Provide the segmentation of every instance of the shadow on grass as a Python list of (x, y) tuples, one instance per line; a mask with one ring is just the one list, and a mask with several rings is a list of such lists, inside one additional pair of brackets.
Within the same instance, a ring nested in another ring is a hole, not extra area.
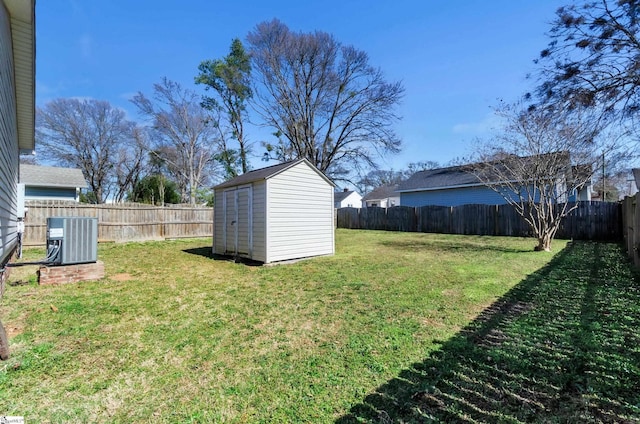
[(362, 403), (353, 406), (348, 414), (338, 419), (336, 423), (373, 422), (615, 422), (640, 422), (640, 285), (618, 244), (577, 242), (570, 244), (545, 267), (524, 280), (421, 363), (417, 363), (367, 396)]
[(213, 253), (212, 251), (212, 247), (210, 246), (206, 246), (204, 247), (193, 248), (187, 249), (183, 249), (183, 252), (190, 254), (206, 257), (206, 258), (217, 259)]
[(261, 262), (252, 260), (247, 258), (235, 257), (231, 255), (225, 255), (213, 254), (211, 246), (206, 246), (197, 248), (184, 249), (183, 252), (190, 254), (201, 256), (212, 259), (218, 261), (223, 261), (230, 262), (241, 263), (248, 266), (261, 266), (264, 264)]
[(425, 240), (412, 240), (410, 239), (402, 240), (382, 241), (381, 244), (395, 249), (406, 250), (410, 250), (430, 248), (430, 249), (437, 248), (452, 251), (470, 251), (477, 252), (480, 245), (482, 249), (487, 250), (510, 253), (521, 253), (534, 251), (535, 240), (531, 239), (531, 249), (518, 249), (505, 247), (497, 245), (489, 245), (479, 237), (477, 242), (469, 241), (472, 236), (466, 236), (459, 241), (449, 240), (435, 240), (431, 239)]

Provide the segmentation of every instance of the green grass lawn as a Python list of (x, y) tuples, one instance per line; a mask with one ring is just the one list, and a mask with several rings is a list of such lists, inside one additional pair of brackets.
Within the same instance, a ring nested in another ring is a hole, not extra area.
[[(106, 263), (105, 280), (51, 287), (36, 285), (32, 269), (15, 269), (0, 306), (0, 316), (10, 336), (12, 359), (0, 363), (0, 415), (22, 415), (29, 422), (401, 422), (462, 421), (473, 422), (634, 421), (640, 418), (640, 289), (617, 244), (581, 243), (553, 242), (556, 255), (530, 251), (535, 243), (529, 239), (337, 230), (336, 255), (267, 268), (211, 259), (209, 239), (99, 245), (99, 258)], [(30, 259), (42, 257), (43, 250), (27, 251)]]

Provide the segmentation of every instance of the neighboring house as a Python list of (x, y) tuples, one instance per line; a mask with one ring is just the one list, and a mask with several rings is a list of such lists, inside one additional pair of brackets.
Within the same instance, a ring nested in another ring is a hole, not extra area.
[(20, 183), (25, 185), (25, 200), (58, 200), (79, 201), (80, 189), (88, 187), (81, 170), (77, 168), (68, 168), (22, 164), (20, 166)]
[(35, 4), (34, 0), (0, 0), (0, 272), (0, 279), (5, 278), (4, 267), (17, 247), (17, 212), (19, 161), (19, 153), (33, 152), (35, 147), (34, 134), (35, 99), (34, 95), (35, 85), (35, 33), (34, 22)]
[(345, 188), (342, 192), (334, 192), (334, 207), (337, 209), (348, 207), (360, 208), (362, 203), (362, 198), (357, 192), (349, 190)]
[(266, 263), (322, 255), (331, 255), (335, 253), (334, 221), (334, 184), (305, 158), (248, 172), (214, 187), (214, 225), (213, 250), (214, 254), (238, 256)]
[(379, 207), (386, 208), (400, 205), (400, 193), (397, 192), (398, 184), (388, 185), (380, 186), (364, 196), (362, 199), (362, 203), (363, 207)]
[(572, 175), (580, 181), (587, 181), (579, 186), (573, 192), (569, 194), (569, 202), (584, 201), (592, 201), (593, 189), (592, 179), (593, 171), (591, 165), (581, 165), (579, 166), (572, 166), (571, 169)]
[[(417, 207), (429, 205), (448, 206), (458, 206), (466, 204), (485, 204), (498, 205), (507, 203), (504, 197), (481, 181), (477, 176), (470, 172), (467, 165), (418, 171), (408, 179), (400, 183), (398, 187), (401, 205)], [(573, 193), (568, 196), (568, 201), (585, 200), (591, 200), (591, 183), (589, 182)], [(572, 176), (562, 175), (555, 178), (558, 183), (565, 184), (567, 179)], [(571, 167), (572, 172), (579, 172), (581, 167)]]
[(625, 196), (633, 196), (640, 191), (640, 168), (632, 168), (631, 171), (631, 178), (627, 180), (629, 184), (627, 189), (625, 193), (624, 192)]

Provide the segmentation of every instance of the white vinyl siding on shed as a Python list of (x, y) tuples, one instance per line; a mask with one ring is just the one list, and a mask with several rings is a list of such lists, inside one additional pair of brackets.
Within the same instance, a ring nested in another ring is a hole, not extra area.
[(19, 166), (16, 105), (12, 45), (12, 39), (8, 15), (4, 5), (0, 1), (0, 265), (6, 261), (16, 243), (16, 220), (17, 198), (18, 166)]
[(333, 187), (329, 184), (315, 171), (302, 162), (295, 166), (267, 180), (267, 219), (268, 237), (267, 262), (271, 262), (289, 259), (293, 257), (303, 257), (334, 254), (333, 201)]
[(218, 254), (223, 254), (225, 242), (223, 238), (224, 232), (224, 220), (219, 217), (224, 216), (224, 202), (222, 201), (223, 191), (221, 190), (214, 190), (214, 220), (213, 249), (213, 253)]
[[(288, 162), (252, 171), (228, 181), (215, 187), (214, 224), (213, 250), (215, 254), (226, 255), (234, 255), (267, 263), (323, 255), (330, 255), (334, 253), (334, 184), (306, 160), (302, 159), (294, 162)], [(230, 227), (224, 223), (235, 221), (242, 211), (247, 211), (248, 223), (240, 223), (240, 227)], [(241, 201), (243, 190), (247, 193), (248, 210)], [(243, 243), (247, 243), (249, 252), (245, 252), (240, 248)], [(229, 231), (234, 232), (233, 237), (229, 237)]]
[(267, 184), (266, 181), (253, 182), (253, 207), (252, 211), (253, 225), (253, 237), (252, 241), (253, 247), (253, 251), (252, 258), (258, 261), (265, 262), (267, 261), (266, 252), (266, 188)]

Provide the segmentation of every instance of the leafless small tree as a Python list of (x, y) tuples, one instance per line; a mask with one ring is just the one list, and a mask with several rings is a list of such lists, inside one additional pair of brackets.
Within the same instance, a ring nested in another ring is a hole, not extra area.
[(114, 196), (114, 201), (118, 203), (122, 202), (140, 180), (143, 173), (146, 167), (146, 146), (148, 142), (145, 131), (139, 127), (135, 127), (132, 133), (132, 142), (122, 146), (118, 149), (114, 164), (114, 169), (116, 181), (116, 190)]
[(215, 149), (215, 127), (210, 115), (200, 105), (200, 97), (194, 92), (184, 88), (178, 83), (163, 78), (160, 83), (153, 85), (153, 98), (148, 98), (140, 92), (131, 100), (136, 105), (141, 115), (147, 119), (150, 125), (152, 141), (149, 151), (163, 160), (181, 189), (184, 201), (195, 204), (198, 187), (207, 179), (213, 166)]
[(119, 150), (132, 143), (135, 124), (125, 118), (125, 111), (112, 107), (108, 102), (91, 99), (54, 99), (36, 110), (36, 133), (38, 153), (43, 158), (64, 166), (71, 166), (81, 169), (97, 202), (102, 203), (110, 196), (116, 187), (116, 180), (113, 161), (118, 155)]
[(527, 222), (538, 242), (536, 250), (550, 251), (551, 242), (558, 230), (562, 219), (578, 206), (575, 202), (570, 202), (580, 190), (591, 184), (592, 178), (603, 153), (613, 155), (618, 147), (618, 137), (605, 137), (602, 133), (604, 126), (599, 120), (576, 111), (556, 110), (549, 108), (527, 108), (521, 104), (503, 105), (496, 111), (504, 123), (503, 131), (494, 139), (487, 141), (478, 141), (476, 148), (476, 164), (469, 166), (469, 171), (475, 174), (481, 182), (501, 195)]

